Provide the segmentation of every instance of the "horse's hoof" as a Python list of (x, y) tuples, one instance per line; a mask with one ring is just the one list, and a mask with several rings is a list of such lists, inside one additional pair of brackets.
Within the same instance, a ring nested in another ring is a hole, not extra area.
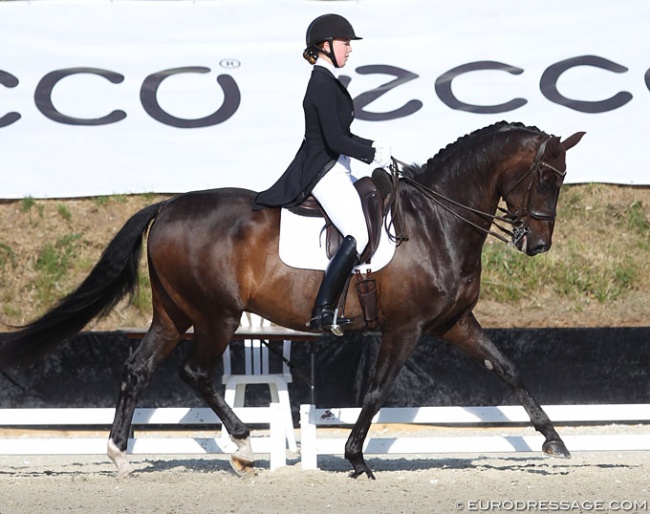
[(376, 478), (374, 474), (368, 467), (364, 465), (363, 467), (357, 469), (357, 468), (352, 472), (350, 473), (349, 477), (355, 479), (364, 474), (366, 474), (369, 480), (375, 480)]
[(230, 455), (230, 463), (232, 468), (238, 476), (248, 476), (254, 473), (254, 462), (247, 459), (242, 458), (234, 454)]
[(363, 474), (366, 474), (368, 478), (374, 480), (375, 476), (368, 466), (361, 452), (357, 452), (346, 450), (345, 454), (345, 458), (349, 461), (352, 466), (353, 470), (348, 477), (353, 478), (357, 478)]
[(113, 462), (117, 468), (117, 478), (124, 478), (130, 475), (134, 470), (128, 460), (126, 451), (119, 450), (119, 449), (110, 438), (108, 442), (107, 454)]
[(133, 469), (130, 464), (119, 468), (118, 470), (117, 477), (118, 479), (122, 479), (128, 477), (134, 471), (134, 467)]
[(549, 455), (565, 458), (570, 458), (571, 454), (566, 447), (564, 443), (560, 440), (554, 440), (552, 441), (547, 441), (542, 445), (543, 452)]

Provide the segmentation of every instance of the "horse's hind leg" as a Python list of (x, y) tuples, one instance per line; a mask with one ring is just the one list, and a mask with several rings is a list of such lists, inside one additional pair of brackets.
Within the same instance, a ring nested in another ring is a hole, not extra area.
[(148, 384), (153, 373), (158, 366), (173, 350), (177, 345), (181, 334), (174, 328), (165, 328), (160, 324), (154, 321), (136, 350), (124, 365), (123, 378), (116, 408), (115, 416), (108, 443), (108, 455), (117, 467), (119, 477), (128, 475), (132, 470), (126, 455), (128, 441), (137, 400), (143, 390)]
[(454, 344), (492, 371), (511, 388), (528, 414), (535, 429), (541, 433), (545, 438), (542, 450), (547, 454), (564, 457), (570, 457), (570, 453), (567, 449), (546, 413), (524, 385), (512, 362), (503, 355), (488, 337), (473, 315), (469, 314), (456, 324), (453, 328), (443, 335), (443, 339)]
[(216, 364), (231, 340), (238, 324), (238, 320), (230, 322), (223, 320), (211, 324), (217, 328), (206, 329), (195, 325), (194, 340), (189, 354), (180, 372), (182, 378), (195, 389), (218, 416), (227, 430), (238, 449), (231, 456), (231, 464), (234, 470), (240, 474), (252, 470), (254, 463), (254, 457), (250, 441), (250, 430), (237, 416), (219, 393), (215, 390), (213, 377)]

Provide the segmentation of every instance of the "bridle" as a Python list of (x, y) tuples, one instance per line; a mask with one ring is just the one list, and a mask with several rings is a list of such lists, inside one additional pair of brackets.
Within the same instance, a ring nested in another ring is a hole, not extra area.
[[(533, 185), (541, 179), (542, 168), (553, 171), (556, 175), (560, 184), (564, 179), (567, 171), (561, 171), (543, 160), (546, 148), (552, 136), (546, 136), (539, 146), (534, 159), (527, 172), (517, 179), (501, 196), (505, 199), (511, 192), (525, 181), (530, 176), (523, 203), (523, 207), (512, 211), (498, 206), (498, 210), (504, 215), (493, 215), (473, 208), (449, 198), (403, 174), (399, 168), (408, 166), (403, 162), (393, 158), (389, 169), (395, 180), (398, 178), (407, 183), (428, 197), (435, 203), (459, 219), (480, 231), (492, 236), (508, 244), (517, 245), (522, 238), (528, 233), (529, 229), (525, 221), (526, 218), (553, 222), (556, 218), (556, 211), (544, 211), (532, 210), (530, 207)], [(458, 207), (466, 211), (477, 215), (490, 222), (490, 226), (494, 225), (502, 233), (483, 227), (454, 210), (452, 206)], [(512, 229), (506, 228), (498, 222), (513, 226)], [(406, 236), (397, 236), (401, 239), (406, 239)], [(504, 237), (502, 232), (509, 237)]]

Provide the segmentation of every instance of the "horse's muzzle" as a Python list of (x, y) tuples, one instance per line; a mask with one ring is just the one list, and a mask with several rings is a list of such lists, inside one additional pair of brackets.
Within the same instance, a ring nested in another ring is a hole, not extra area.
[(514, 245), (522, 252), (531, 257), (549, 251), (551, 247), (550, 239), (546, 239), (545, 237), (535, 237), (533, 233), (528, 232), (520, 238)]
[(550, 244), (542, 243), (540, 243), (533, 247), (527, 246), (525, 249), (525, 253), (529, 256), (534, 256), (543, 253), (547, 252), (550, 248)]

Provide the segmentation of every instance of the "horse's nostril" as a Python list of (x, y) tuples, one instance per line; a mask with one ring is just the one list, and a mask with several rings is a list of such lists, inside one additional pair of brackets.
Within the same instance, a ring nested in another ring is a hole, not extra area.
[(547, 252), (550, 248), (550, 245), (545, 244), (547, 243), (540, 242), (540, 243), (533, 247), (529, 247), (527, 250), (528, 255), (531, 256)]

